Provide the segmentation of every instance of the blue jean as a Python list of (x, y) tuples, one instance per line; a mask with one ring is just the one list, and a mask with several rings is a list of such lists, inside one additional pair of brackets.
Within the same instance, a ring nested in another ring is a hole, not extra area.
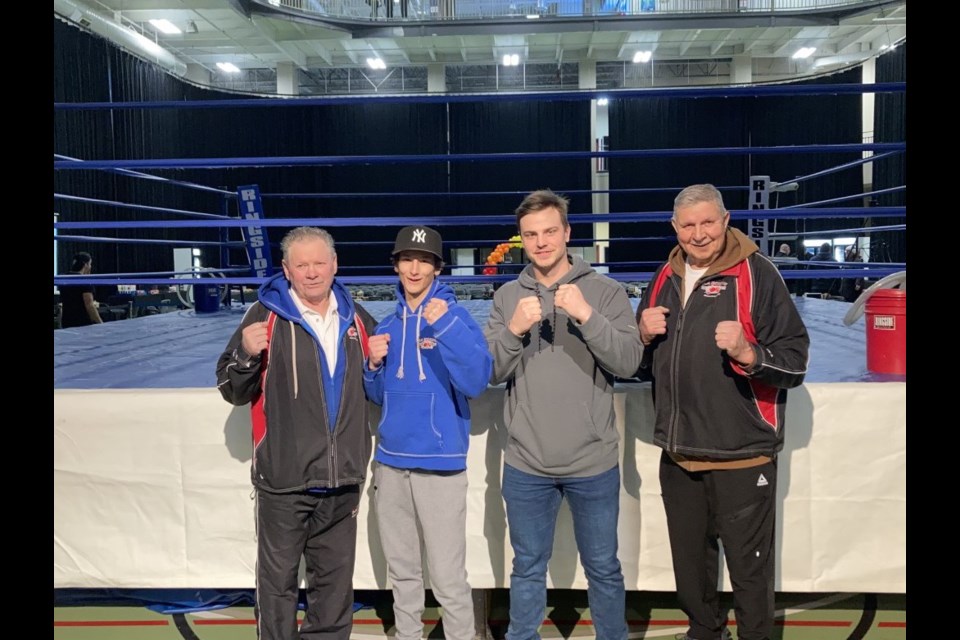
[(588, 582), (588, 600), (596, 635), (599, 640), (625, 640), (627, 636), (624, 579), (617, 555), (620, 475), (618, 466), (596, 476), (571, 478), (538, 476), (523, 472), (509, 465), (504, 465), (502, 489), (514, 558), (510, 586), (510, 622), (506, 636), (507, 640), (528, 640), (540, 638), (538, 630), (544, 618), (546, 603), (546, 570), (552, 553), (555, 527), (561, 500), (566, 496), (573, 518), (575, 537), (580, 557)]

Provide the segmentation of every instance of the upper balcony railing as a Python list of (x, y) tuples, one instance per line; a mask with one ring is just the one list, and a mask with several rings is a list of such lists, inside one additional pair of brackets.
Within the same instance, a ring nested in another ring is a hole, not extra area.
[(291, 10), (312, 16), (343, 19), (411, 22), (449, 20), (471, 20), (484, 18), (631, 16), (643, 16), (710, 13), (723, 14), (814, 11), (866, 4), (875, 4), (875, 0), (254, 0), (260, 4)]

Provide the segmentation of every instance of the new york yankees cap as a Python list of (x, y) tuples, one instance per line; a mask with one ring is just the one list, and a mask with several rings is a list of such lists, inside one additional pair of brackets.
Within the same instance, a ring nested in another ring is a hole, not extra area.
[(396, 256), (399, 252), (412, 250), (428, 252), (434, 255), (442, 261), (443, 260), (442, 249), (442, 240), (440, 234), (434, 229), (424, 226), (408, 226), (400, 230), (397, 236), (392, 255)]

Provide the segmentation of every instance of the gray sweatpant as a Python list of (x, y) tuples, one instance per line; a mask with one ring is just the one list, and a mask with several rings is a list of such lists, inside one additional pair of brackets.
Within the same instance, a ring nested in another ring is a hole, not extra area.
[(392, 586), (396, 627), (396, 640), (420, 640), (423, 631), (422, 616), (425, 607), (421, 547), (425, 550), (431, 586), (441, 607), (445, 640), (473, 640), (475, 633), (472, 594), (465, 567), (466, 543), (466, 506), (467, 476), (465, 471), (453, 475), (398, 469), (377, 462), (374, 471), (374, 497), (382, 545), (388, 565), (388, 573)]

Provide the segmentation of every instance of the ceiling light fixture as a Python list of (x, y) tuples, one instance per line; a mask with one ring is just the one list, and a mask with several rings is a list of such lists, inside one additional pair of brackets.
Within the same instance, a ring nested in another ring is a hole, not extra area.
[(228, 62), (217, 62), (216, 65), (221, 71), (228, 73), (239, 73), (241, 70), (232, 63)]
[(645, 63), (649, 62), (652, 56), (652, 51), (637, 51), (633, 57), (633, 63)]
[(502, 62), (503, 66), (519, 66), (519, 54), (504, 54), (502, 58)]
[(173, 35), (182, 33), (181, 29), (166, 19), (150, 19), (149, 23), (164, 34)]
[(803, 47), (793, 54), (792, 59), (805, 59), (811, 56), (817, 49), (813, 47)]
[(372, 69), (377, 70), (385, 70), (386, 66), (385, 62), (379, 57), (374, 58), (366, 58), (366, 62), (368, 66)]
[(608, 99), (606, 98), (599, 98), (597, 101), (597, 105), (600, 106), (607, 106), (608, 104)]

